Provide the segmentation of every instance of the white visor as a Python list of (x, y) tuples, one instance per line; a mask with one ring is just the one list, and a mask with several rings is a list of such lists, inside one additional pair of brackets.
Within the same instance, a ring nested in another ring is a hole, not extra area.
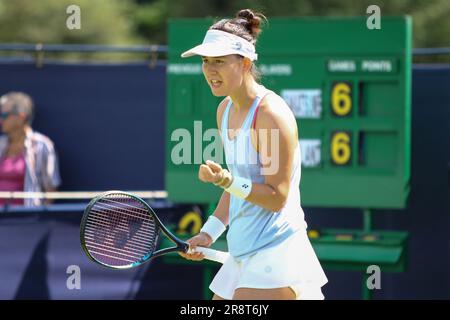
[(216, 57), (237, 54), (248, 58), (252, 61), (258, 60), (254, 45), (248, 41), (240, 37), (224, 31), (216, 30), (208, 30), (204, 38), (203, 43), (181, 54), (181, 57), (185, 58), (197, 55), (208, 57)]

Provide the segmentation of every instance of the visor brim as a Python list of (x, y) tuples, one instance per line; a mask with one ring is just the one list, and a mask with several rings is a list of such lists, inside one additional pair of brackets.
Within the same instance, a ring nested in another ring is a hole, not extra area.
[(217, 57), (229, 55), (234, 54), (240, 54), (240, 52), (230, 49), (225, 48), (221, 48), (216, 45), (212, 44), (201, 44), (181, 54), (181, 57), (184, 58), (194, 56), (196, 55), (208, 57)]

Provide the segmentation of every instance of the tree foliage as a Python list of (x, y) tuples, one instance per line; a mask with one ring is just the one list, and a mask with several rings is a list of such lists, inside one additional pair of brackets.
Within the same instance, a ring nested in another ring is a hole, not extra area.
[[(87, 43), (125, 45), (137, 43), (144, 44), (167, 44), (167, 24), (169, 19), (176, 18), (210, 17), (217, 18), (234, 16), (239, 9), (250, 8), (264, 13), (268, 18), (284, 16), (288, 17), (329, 16), (367, 16), (366, 10), (369, 5), (375, 4), (380, 7), (382, 16), (392, 16), (409, 15), (413, 17), (413, 29), (414, 47), (427, 47), (450, 46), (450, 0), (384, 0), (380, 1), (366, 0), (38, 0), (0, 0), (0, 42), (13, 43), (21, 42), (30, 43)], [(82, 25), (81, 30), (68, 30), (66, 26), (67, 15), (66, 8), (73, 3), (81, 7)]]
[(232, 17), (241, 8), (251, 8), (264, 13), (268, 18), (284, 16), (289, 17), (296, 16), (300, 17), (315, 16), (367, 16), (366, 8), (374, 3), (380, 7), (382, 16), (398, 16), (409, 15), (413, 17), (413, 34), (415, 47), (425, 47), (450, 46), (450, 0), (386, 0), (382, 1), (364, 0), (239, 0), (185, 0), (181, 1), (171, 0), (134, 0), (138, 5), (135, 20), (139, 33), (147, 39), (158, 39), (158, 43), (167, 40), (161, 35), (165, 33), (165, 24), (169, 18), (192, 17)]
[[(142, 41), (134, 28), (135, 5), (133, 1), (113, 0), (41, 0), (37, 1), (31, 0), (0, 0), (0, 42), (7, 43), (61, 43), (68, 44), (72, 43), (95, 44), (129, 44)], [(79, 5), (81, 12), (81, 30), (69, 30), (65, 22), (69, 16), (65, 10), (72, 4)]]

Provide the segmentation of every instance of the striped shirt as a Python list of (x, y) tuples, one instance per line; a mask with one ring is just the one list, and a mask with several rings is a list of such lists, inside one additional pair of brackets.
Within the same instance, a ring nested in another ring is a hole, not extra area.
[[(44, 135), (28, 128), (26, 131), (25, 146), (25, 158), (26, 168), (24, 184), (24, 192), (43, 192), (54, 189), (60, 186), (61, 182), (57, 155), (52, 141)], [(8, 148), (8, 138), (5, 134), (0, 137), (0, 157), (2, 157), (6, 152)], [(42, 205), (42, 199), (25, 199), (24, 205), (30, 207)]]

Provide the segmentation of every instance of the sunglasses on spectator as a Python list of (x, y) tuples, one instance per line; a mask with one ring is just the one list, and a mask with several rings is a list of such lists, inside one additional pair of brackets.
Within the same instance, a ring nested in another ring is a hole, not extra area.
[(17, 112), (13, 111), (9, 111), (5, 112), (1, 112), (0, 115), (0, 119), (3, 119), (1, 120), (8, 118), (9, 115), (13, 114), (17, 114)]

